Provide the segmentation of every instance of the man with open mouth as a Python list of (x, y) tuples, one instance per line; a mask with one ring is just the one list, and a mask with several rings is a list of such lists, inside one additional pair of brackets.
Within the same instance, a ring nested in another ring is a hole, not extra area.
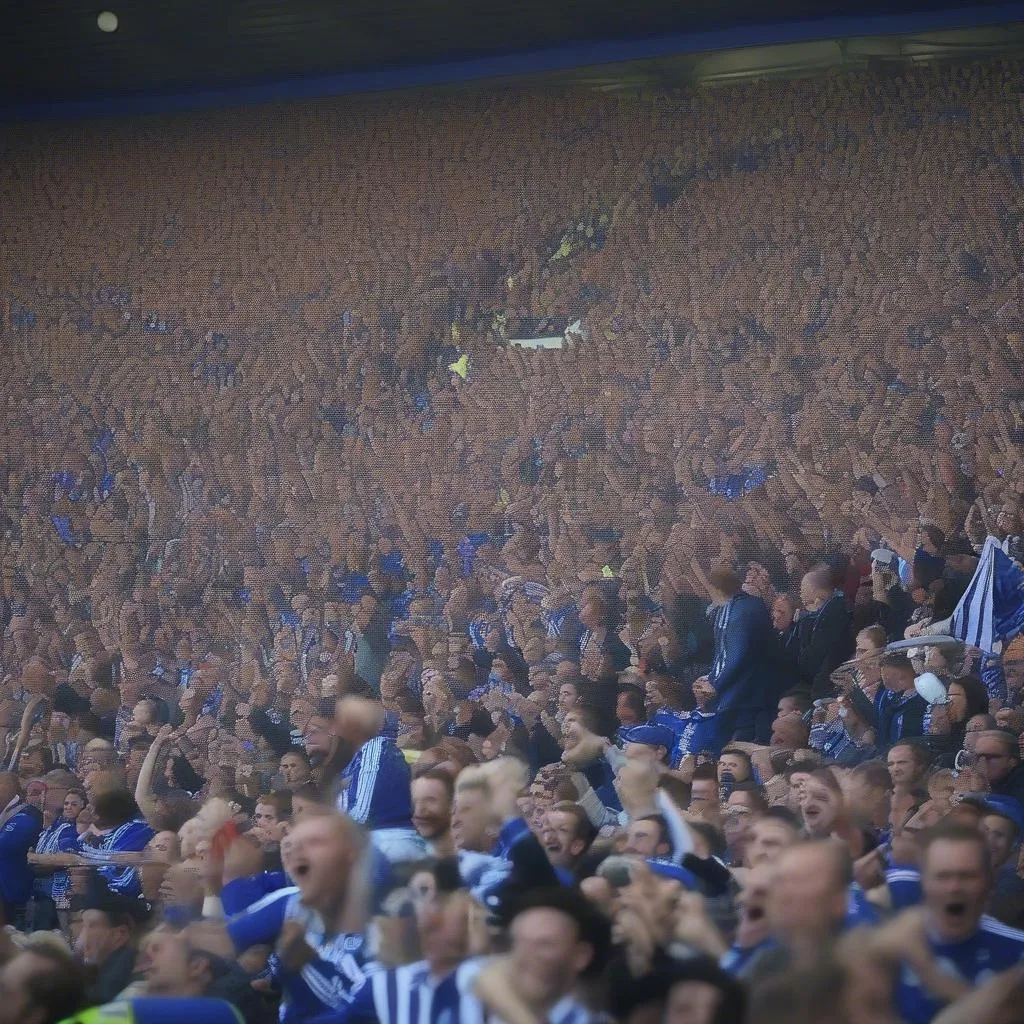
[(274, 945), (280, 964), (285, 997), (282, 1005), (281, 1022), (286, 1024), (345, 1009), (364, 983), (364, 934), (367, 916), (365, 904), (369, 848), (365, 834), (347, 817), (326, 810), (310, 811), (282, 842), (282, 865), (294, 884), (251, 902), (251, 879), (243, 878), (225, 884), (221, 897), (227, 916), (227, 933), (239, 954), (256, 945)]
[(905, 962), (895, 989), (900, 1018), (910, 1024), (926, 1024), (938, 1014), (943, 1005), (1024, 960), (1024, 934), (983, 914), (994, 879), (990, 853), (980, 832), (960, 824), (938, 825), (924, 840), (921, 865), (924, 900), (923, 917), (924, 939), (931, 962), (915, 962), (913, 969)]

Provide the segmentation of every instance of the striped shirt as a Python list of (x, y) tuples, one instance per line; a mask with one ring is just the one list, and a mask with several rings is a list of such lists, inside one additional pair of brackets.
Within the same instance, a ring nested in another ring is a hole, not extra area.
[[(37, 854), (79, 853), (78, 833), (75, 822), (62, 817), (57, 819), (41, 833), (35, 847)], [(48, 876), (36, 879), (36, 891), (50, 896), (55, 902), (62, 901), (67, 895), (70, 883), (69, 875), (66, 869), (58, 869)]]
[(430, 1024), (434, 993), (436, 986), (430, 975), (426, 960), (389, 969), (377, 964), (366, 965), (367, 981), (354, 995), (351, 1004), (336, 1013), (312, 1020), (308, 1024), (370, 1024), (375, 1021), (384, 1024)]
[(97, 873), (104, 878), (108, 887), (116, 893), (131, 897), (139, 897), (141, 890), (141, 881), (136, 866), (110, 863), (110, 854), (143, 851), (155, 833), (144, 819), (133, 819), (100, 836), (88, 836), (89, 841), (84, 841), (86, 836), (79, 837), (77, 851), (86, 862), (97, 866)]
[[(474, 983), (487, 958), (481, 958), (465, 962), (451, 975), (435, 989), (430, 1024), (503, 1024), (499, 1018), (490, 1013), (474, 992)], [(545, 1024), (596, 1024), (604, 1019), (601, 1015), (595, 1014), (568, 994), (552, 1007), (544, 1017)]]
[(342, 775), (342, 787), (338, 800), (338, 809), (369, 829), (400, 828), (411, 828), (411, 775), (409, 765), (401, 751), (392, 741), (382, 736), (377, 736), (365, 743), (356, 754)]
[(281, 1024), (290, 1024), (326, 1014), (346, 1011), (366, 979), (363, 963), (365, 940), (362, 934), (338, 933), (330, 936), (317, 913), (302, 905), (298, 888), (290, 887), (275, 891), (251, 904), (242, 912), (227, 919), (227, 932), (239, 954), (255, 945), (275, 945), (286, 920), (298, 920), (304, 924), (305, 941), (315, 956), (297, 972), (280, 969), (283, 992), (280, 1014)]

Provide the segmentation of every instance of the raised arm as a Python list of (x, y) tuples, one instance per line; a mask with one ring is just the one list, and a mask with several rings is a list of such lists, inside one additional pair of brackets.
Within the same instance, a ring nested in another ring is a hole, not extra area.
[(173, 733), (173, 727), (165, 723), (157, 733), (147, 752), (140, 770), (135, 793), (136, 802), (149, 824), (154, 825), (157, 811), (155, 796), (152, 787), (153, 776), (162, 751)]

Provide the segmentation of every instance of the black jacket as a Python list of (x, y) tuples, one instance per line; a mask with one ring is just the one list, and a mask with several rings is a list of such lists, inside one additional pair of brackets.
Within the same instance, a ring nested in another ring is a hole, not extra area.
[(833, 695), (835, 689), (830, 676), (837, 667), (850, 658), (853, 652), (852, 620), (844, 599), (838, 595), (833, 597), (815, 613), (799, 620), (799, 644), (798, 667), (801, 689), (809, 692), (814, 698)]
[(874, 621), (883, 626), (890, 642), (903, 639), (905, 631), (915, 607), (912, 599), (900, 586), (895, 585), (887, 590), (888, 603), (872, 601)]
[(277, 1016), (266, 1001), (251, 987), (250, 979), (240, 965), (218, 958), (210, 957), (210, 964), (214, 977), (202, 996), (209, 998), (225, 999), (239, 1010), (247, 1024), (271, 1024)]
[(136, 954), (132, 946), (126, 945), (112, 953), (100, 967), (86, 994), (87, 1005), (94, 1006), (101, 1005), (114, 1001), (131, 981), (135, 970)]
[(995, 795), (1014, 798), (1024, 810), (1024, 764), (1019, 764), (1002, 781), (991, 785), (991, 794)]

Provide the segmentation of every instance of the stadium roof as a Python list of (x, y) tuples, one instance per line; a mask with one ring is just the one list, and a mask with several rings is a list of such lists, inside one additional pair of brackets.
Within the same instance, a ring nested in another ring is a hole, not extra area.
[[(120, 111), (173, 109), (469, 81), (489, 76), (566, 74), (595, 87), (725, 81), (765, 74), (801, 74), (875, 61), (965, 58), (1024, 51), (1024, 18), (1024, 3), (981, 3), (964, 0), (793, 0), (617, 0), (277, 0), (26, 0), (5, 5), (7, 16), (0, 37), (0, 113), (8, 117), (73, 116)], [(118, 18), (116, 31), (101, 32), (97, 16), (104, 7)]]

